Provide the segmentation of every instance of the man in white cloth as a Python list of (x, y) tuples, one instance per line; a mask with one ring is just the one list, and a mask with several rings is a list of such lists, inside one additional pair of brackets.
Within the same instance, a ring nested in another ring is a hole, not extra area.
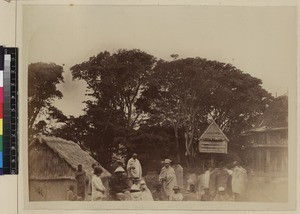
[(238, 161), (235, 161), (233, 164), (234, 166), (232, 174), (232, 191), (234, 194), (234, 200), (236, 201), (240, 201), (242, 200), (241, 195), (244, 193), (245, 187), (247, 180), (247, 171), (242, 167)]
[(164, 190), (167, 197), (168, 198), (173, 191), (173, 187), (178, 185), (177, 184), (176, 175), (174, 169), (170, 166), (171, 160), (169, 159), (165, 159), (164, 163), (165, 165), (166, 166), (162, 167), (159, 177), (159, 180), (162, 185), (163, 189)]
[(142, 193), (140, 183), (140, 179), (138, 178), (134, 178), (133, 180), (134, 184), (131, 187), (130, 192), (131, 200), (134, 201), (141, 201), (142, 199)]
[(105, 191), (105, 188), (100, 177), (101, 173), (102, 173), (102, 169), (98, 166), (94, 168), (94, 174), (92, 178), (92, 201), (99, 201), (103, 200)]
[(148, 187), (147, 186), (145, 181), (143, 180), (142, 179), (140, 183), (141, 195), (141, 200), (144, 201), (154, 201), (153, 199), (152, 194)]
[(137, 153), (135, 153), (131, 156), (133, 157), (129, 159), (127, 165), (127, 171), (129, 179), (132, 179), (138, 177), (138, 178), (142, 178), (142, 168), (140, 162), (137, 158)]

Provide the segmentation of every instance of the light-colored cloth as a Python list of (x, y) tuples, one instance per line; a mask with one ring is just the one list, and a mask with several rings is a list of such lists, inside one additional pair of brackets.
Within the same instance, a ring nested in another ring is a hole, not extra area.
[(232, 179), (232, 192), (235, 193), (242, 194), (244, 192), (246, 181), (247, 183), (247, 171), (242, 167), (236, 166), (233, 168)]
[(176, 193), (172, 192), (169, 197), (169, 201), (182, 201), (183, 199), (183, 195), (180, 193), (174, 194)]
[(92, 180), (92, 201), (100, 201), (102, 200), (104, 196), (105, 188), (102, 182), (101, 178), (95, 175), (93, 175)]
[(134, 178), (136, 177), (141, 178), (142, 176), (142, 168), (140, 163), (138, 159), (135, 159), (131, 158), (128, 160), (127, 167), (128, 177), (130, 178)]
[(92, 170), (88, 178), (89, 179), (88, 190), (88, 195), (91, 195), (92, 193), (92, 178), (94, 174), (94, 170)]
[(138, 191), (140, 192), (131, 192), (130, 194), (132, 202), (133, 201), (142, 201), (142, 191)]
[(177, 183), (176, 175), (174, 170), (171, 166), (167, 167), (164, 166), (161, 170), (159, 177), (159, 181), (162, 183), (163, 189), (165, 191), (167, 198), (173, 191), (173, 187), (178, 184)]
[(147, 186), (144, 190), (142, 190), (141, 196), (141, 200), (144, 201), (154, 201), (150, 190), (149, 190)]
[(183, 189), (183, 180), (184, 182), (183, 175), (183, 169), (181, 165), (179, 164), (173, 166), (175, 173), (177, 181), (177, 185), (181, 188), (179, 189)]
[(131, 190), (140, 190), (140, 184), (134, 184), (131, 186)]
[(205, 183), (205, 174), (203, 173), (199, 175), (198, 178), (198, 188), (199, 198), (201, 198), (201, 197), (205, 192), (204, 193)]
[(204, 188), (209, 188), (209, 183), (210, 175), (210, 171), (208, 170), (206, 170), (204, 174)]

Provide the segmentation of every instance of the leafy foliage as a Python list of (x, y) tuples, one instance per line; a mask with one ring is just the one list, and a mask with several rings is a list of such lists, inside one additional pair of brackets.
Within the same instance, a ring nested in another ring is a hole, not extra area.
[(53, 106), (51, 104), (54, 99), (57, 98), (61, 99), (63, 95), (57, 88), (57, 84), (63, 82), (63, 77), (62, 75), (63, 71), (63, 67), (52, 63), (44, 63), (40, 62), (30, 64), (28, 68), (28, 117), (29, 137), (31, 138), (34, 134), (40, 130), (45, 128), (45, 122), (35, 125), (38, 121), (37, 120), (42, 113), (56, 119), (60, 120), (64, 120), (64, 117), (61, 111), (60, 111)]

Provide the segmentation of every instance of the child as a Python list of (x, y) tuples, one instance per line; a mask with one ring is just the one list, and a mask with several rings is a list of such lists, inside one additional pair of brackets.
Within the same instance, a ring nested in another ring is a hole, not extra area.
[(230, 199), (226, 192), (224, 187), (219, 187), (218, 191), (214, 199), (214, 201), (230, 201)]
[(155, 189), (152, 193), (154, 200), (155, 201), (163, 201), (164, 199), (162, 191), (162, 187), (161, 184), (157, 184), (155, 187)]
[(186, 201), (198, 201), (199, 199), (199, 195), (196, 190), (196, 188), (194, 184), (191, 184), (190, 186), (190, 190), (186, 193), (183, 200)]
[(72, 185), (68, 187), (70, 188), (69, 189), (67, 193), (67, 200), (70, 201), (74, 201), (78, 200), (78, 198), (74, 193), (74, 186)]
[(209, 193), (209, 189), (208, 188), (204, 188), (204, 193), (201, 198), (201, 201), (211, 201), (211, 198)]
[(173, 193), (171, 193), (169, 197), (169, 201), (182, 201), (183, 199), (183, 195), (179, 192), (180, 190), (179, 186), (174, 186), (173, 189)]

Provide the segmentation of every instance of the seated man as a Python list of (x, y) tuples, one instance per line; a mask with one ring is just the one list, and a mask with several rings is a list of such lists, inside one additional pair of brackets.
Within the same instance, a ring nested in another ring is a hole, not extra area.
[(173, 189), (173, 193), (171, 193), (169, 197), (169, 201), (181, 201), (183, 200), (183, 196), (180, 192), (180, 190), (179, 186), (174, 186)]
[(110, 190), (111, 196), (113, 200), (119, 200), (118, 196), (117, 198), (117, 193), (122, 193), (127, 189), (128, 189), (126, 178), (124, 176), (125, 171), (122, 167), (118, 166), (114, 173), (114, 174), (110, 180), (109, 184), (110, 186)]
[(190, 190), (185, 194), (187, 195), (185, 195), (183, 200), (186, 201), (197, 201), (199, 200), (199, 196), (197, 192), (194, 184), (191, 184), (190, 186)]

